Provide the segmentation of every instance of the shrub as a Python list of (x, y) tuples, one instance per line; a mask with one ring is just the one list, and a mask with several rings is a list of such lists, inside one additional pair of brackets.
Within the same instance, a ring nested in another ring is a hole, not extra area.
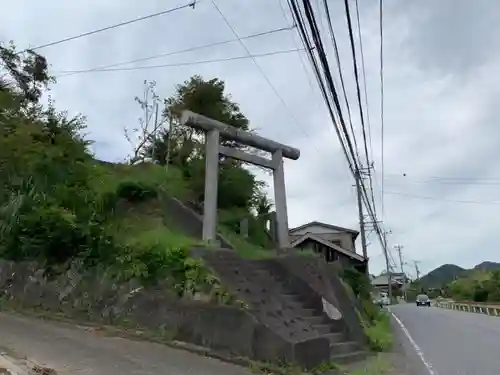
[(349, 284), (357, 298), (364, 300), (369, 300), (370, 298), (371, 285), (368, 276), (352, 268), (349, 267), (342, 270), (341, 278)]
[[(54, 199), (32, 190), (14, 195), (2, 207), (0, 211), (0, 221), (1, 227), (0, 238), (2, 245), (0, 249), (2, 257), (14, 260), (37, 260), (47, 264), (60, 264), (77, 257), (87, 259), (92, 263), (92, 259), (112, 257), (115, 250), (114, 242), (106, 233), (106, 227), (99, 217), (87, 217), (87, 212), (83, 215), (60, 205)], [(85, 210), (91, 210), (90, 206)]]
[(365, 333), (367, 336), (370, 348), (375, 351), (385, 351), (391, 348), (393, 341), (390, 324), (389, 316), (381, 312), (380, 312), (375, 320), (371, 324), (363, 323)]
[(217, 281), (200, 260), (191, 258), (189, 252), (188, 246), (172, 244), (169, 248), (165, 243), (158, 242), (153, 244), (144, 243), (127, 245), (111, 267), (111, 269), (115, 277), (123, 281), (135, 278), (150, 284), (160, 281), (165, 281), (180, 296), (187, 294), (193, 294), (199, 291), (205, 291)]
[(117, 197), (126, 199), (131, 202), (142, 202), (157, 197), (158, 193), (155, 187), (153, 186), (138, 182), (132, 181), (126, 181), (119, 184), (116, 190)]

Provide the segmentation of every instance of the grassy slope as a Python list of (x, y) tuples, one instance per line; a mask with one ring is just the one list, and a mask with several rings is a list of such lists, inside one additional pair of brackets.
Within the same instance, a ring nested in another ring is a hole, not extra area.
[[(202, 243), (198, 239), (190, 238), (179, 233), (173, 227), (169, 228), (165, 223), (170, 220), (163, 220), (168, 213), (162, 212), (161, 193), (165, 193), (184, 201), (190, 198), (192, 194), (187, 181), (183, 179), (181, 171), (174, 167), (169, 167), (167, 172), (164, 167), (152, 164), (133, 166), (122, 164), (98, 164), (95, 166), (96, 172), (96, 177), (93, 183), (96, 189), (102, 193), (115, 191), (119, 184), (126, 181), (141, 182), (154, 187), (160, 192), (159, 198), (135, 205), (120, 203), (117, 210), (116, 220), (113, 224), (115, 228), (117, 238), (127, 243), (140, 243), (144, 244), (161, 243), (167, 247), (174, 246), (190, 246)], [(235, 248), (244, 258), (257, 259), (274, 256), (274, 251), (265, 249), (250, 243), (240, 236), (227, 228), (219, 228), (221, 233)], [(232, 213), (220, 212), (221, 216)], [(167, 217), (167, 219), (175, 220), (175, 218)]]

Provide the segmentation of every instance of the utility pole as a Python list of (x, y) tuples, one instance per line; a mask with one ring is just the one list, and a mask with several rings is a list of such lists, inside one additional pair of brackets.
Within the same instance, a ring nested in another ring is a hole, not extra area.
[(398, 254), (400, 265), (401, 272), (403, 275), (403, 291), (405, 300), (407, 300), (406, 285), (406, 276), (404, 272), (403, 260), (402, 253), (403, 246), (401, 245), (395, 245), (394, 247), (396, 250)]
[(416, 273), (416, 280), (419, 280), (420, 278), (420, 272), (419, 265), (420, 261), (413, 261), (414, 266)]
[(366, 239), (365, 226), (363, 210), (362, 201), (361, 182), (362, 184), (361, 177), (361, 173), (358, 168), (356, 175), (356, 187), (357, 193), (358, 211), (359, 215), (360, 231), (362, 250), (363, 256), (366, 261), (366, 274), (369, 275), (368, 265), (367, 246)]
[(387, 234), (392, 233), (390, 232), (384, 231), (383, 234), (383, 242), (384, 242), (383, 246), (383, 250), (385, 258), (386, 264), (386, 269), (388, 281), (388, 296), (391, 304), (392, 302), (392, 272), (390, 264), (387, 246)]

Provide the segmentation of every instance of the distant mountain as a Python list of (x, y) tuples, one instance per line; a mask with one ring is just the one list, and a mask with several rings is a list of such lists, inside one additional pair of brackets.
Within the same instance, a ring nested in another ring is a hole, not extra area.
[(420, 283), (422, 286), (427, 288), (432, 287), (440, 287), (452, 281), (456, 278), (463, 276), (467, 273), (467, 270), (463, 268), (453, 264), (446, 264), (437, 268), (430, 272), (426, 275), (420, 278)]
[(500, 263), (493, 262), (487, 261), (485, 261), (479, 264), (474, 267), (474, 270), (487, 271), (487, 272), (495, 270), (500, 268)]
[(433, 270), (424, 276), (420, 278), (420, 284), (424, 287), (428, 288), (433, 287), (440, 287), (451, 282), (452, 281), (457, 278), (467, 276), (470, 272), (475, 271), (484, 271), (488, 272), (496, 269), (500, 269), (500, 263), (485, 261), (475, 266), (473, 269), (468, 270), (453, 264), (446, 264), (439, 267)]

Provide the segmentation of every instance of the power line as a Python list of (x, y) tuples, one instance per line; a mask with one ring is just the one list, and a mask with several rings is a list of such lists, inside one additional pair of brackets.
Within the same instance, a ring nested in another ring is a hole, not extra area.
[(393, 180), (398, 179), (403, 182), (416, 183), (443, 184), (441, 185), (468, 185), (491, 186), (496, 186), (500, 185), (500, 179), (496, 178), (485, 179), (465, 177), (441, 177), (431, 176), (424, 179), (415, 179), (411, 177), (407, 177), (406, 175), (392, 174), (386, 174), (385, 179), (388, 180)]
[[(335, 118), (332, 119), (336, 125), (337, 130), (339, 126), (343, 133), (343, 136), (347, 144), (347, 148), (351, 159), (348, 158), (349, 166), (354, 176), (359, 170), (358, 162), (356, 157), (356, 153), (351, 140), (342, 114), (342, 110), (337, 92), (333, 81), (333, 77), (330, 70), (327, 56), (324, 49), (318, 27), (310, 1), (304, 0), (304, 5), (306, 17), (307, 18), (318, 55), (320, 61), (322, 66), (328, 88), (333, 100), (339, 121), (335, 121)], [(340, 139), (342, 144), (342, 136)]]
[(360, 159), (359, 157), (358, 148), (353, 125), (352, 120), (352, 114), (348, 98), (342, 71), (340, 57), (337, 43), (330, 14), (329, 8), (327, 0), (323, 0), (323, 4), (325, 11), (331, 40), (333, 47), (338, 69), (339, 76), (344, 99), (345, 100), (348, 118), (348, 120), (353, 137), (354, 146), (358, 160)]
[(385, 191), (384, 194), (388, 195), (392, 195), (406, 197), (415, 199), (430, 200), (446, 202), (450, 203), (467, 204), (471, 204), (492, 205), (496, 205), (500, 204), (500, 201), (489, 201), (467, 200), (452, 200), (441, 198), (436, 197), (424, 196), (409, 194), (397, 192), (393, 192)]
[[(367, 173), (369, 177), (372, 205), (371, 209), (368, 204), (369, 198), (364, 185), (363, 186), (366, 196), (367, 194), (366, 201), (368, 211), (373, 210), (372, 216), (373, 220), (376, 220), (376, 213), (375, 202), (373, 192), (373, 186), (371, 177), (370, 166), (366, 133), (366, 128), (364, 118), (364, 113), (362, 104), (360, 83), (354, 38), (349, 4), (348, 0), (345, 0), (344, 3), (350, 42), (352, 57), (353, 69), (355, 78), (356, 90), (358, 102), (361, 124), (363, 141), (365, 157), (366, 161)], [(358, 173), (358, 178), (361, 179), (361, 170)], [(358, 17), (358, 26), (360, 31), (359, 21)], [(357, 14), (359, 15), (359, 10), (357, 10)], [(362, 215), (362, 211), (360, 211), (360, 215)], [(361, 160), (359, 165), (362, 165)], [(363, 229), (361, 229), (362, 233)]]
[[(80, 72), (87, 72), (111, 68), (119, 66), (126, 65), (139, 62), (148, 61), (159, 58), (171, 56), (175, 55), (199, 50), (218, 46), (228, 44), (234, 42), (238, 42), (237, 38), (196, 46), (164, 53), (149, 56), (105, 65), (83, 70), (77, 70), (73, 73), (64, 74), (64, 76), (72, 75), (77, 74)], [(293, 25), (292, 27), (283, 27), (241, 37), (241, 39), (249, 39), (258, 37), (265, 36), (285, 31), (289, 31), (294, 29)]]
[(172, 8), (137, 18), (101, 28), (69, 37), (59, 40), (51, 42), (31, 48), (25, 49), (17, 54), (21, 54), (27, 51), (32, 51), (56, 45), (81, 38), (113, 29), (145, 20), (160, 16), (184, 9), (190, 7), (194, 9), (196, 2), (197, 1), (193, 1), (188, 4)]
[[(343, 151), (345, 155), (350, 171), (355, 179), (359, 171), (357, 159), (342, 114), (342, 110), (338, 96), (329, 67), (328, 61), (319, 32), (317, 23), (309, 0), (303, 0), (305, 14), (308, 21), (312, 39), (314, 40), (315, 48), (322, 67), (326, 86), (323, 82), (321, 73), (310, 43), (307, 32), (304, 26), (301, 13), (297, 4), (297, 0), (288, 0), (301, 35), (316, 73), (317, 80), (323, 95)], [(374, 225), (375, 231), (382, 247), (386, 252), (386, 241), (377, 220), (364, 185), (361, 182), (362, 198)], [(336, 112), (335, 114), (330, 102), (329, 97), (326, 91), (327, 84)]]
[[(215, 0), (211, 0), (212, 4), (219, 14), (225, 23), (229, 28), (233, 34), (238, 40), (240, 44), (244, 49), (249, 58), (251, 58), (254, 64), (257, 68), (263, 77), (275, 94), (280, 101), (282, 105), (295, 123), (297, 127), (305, 136), (309, 137), (309, 134), (300, 126), (299, 122), (293, 113), (289, 108), (283, 98), (278, 91), (264, 71), (257, 61), (255, 57), (251, 54), (249, 50), (245, 44), (239, 36), (234, 28), (220, 9), (216, 3)], [(315, 150), (319, 153), (318, 149)]]
[(359, 8), (358, 0), (355, 0), (358, 35), (359, 43), (360, 47), (361, 65), (362, 71), (365, 103), (367, 124), (368, 132), (368, 138), (370, 153), (370, 158), (372, 165), (368, 164), (368, 154), (367, 157), (367, 168), (369, 180), (369, 184), (372, 201), (375, 213), (376, 215), (376, 208), (374, 192), (373, 183), (373, 179), (371, 169), (374, 169), (373, 162), (373, 148), (371, 132), (371, 124), (370, 117), (369, 104), (367, 90), (367, 83), (366, 74), (364, 53), (361, 29), (360, 15)]
[(85, 70), (72, 70), (62, 71), (59, 73), (68, 73), (62, 77), (72, 74), (84, 73), (101, 72), (133, 71), (136, 70), (144, 70), (160, 68), (173, 67), (187, 66), (204, 64), (211, 63), (232, 61), (252, 58), (253, 59), (261, 57), (273, 56), (277, 55), (290, 53), (295, 52), (303, 51), (303, 49), (290, 49), (286, 50), (274, 51), (266, 53), (249, 55), (237, 56), (225, 58), (202, 60), (189, 62), (175, 63), (134, 67), (100, 69), (96, 68)]
[(365, 64), (364, 51), (362, 39), (360, 17), (358, 0), (355, 0), (358, 35), (359, 42), (360, 46), (360, 50), (362, 73), (364, 85), (364, 94), (366, 109), (366, 115), (368, 132), (368, 136), (370, 147), (370, 159), (373, 160), (373, 152), (371, 132), (371, 124), (370, 117), (369, 104), (367, 90), (367, 84)]
[(360, 115), (361, 124), (365, 155), (366, 161), (366, 165), (368, 168), (370, 163), (369, 161), (368, 150), (365, 125), (363, 108), (362, 104), (360, 84), (358, 68), (357, 63), (356, 51), (352, 26), (352, 22), (350, 13), (349, 0), (344, 0), (344, 3), (347, 21), (349, 36), (350, 43), (352, 55), (353, 68), (355, 79), (357, 96)]
[[(301, 53), (299, 53), (299, 56), (301, 64), (308, 81), (311, 91), (312, 94), (314, 94), (314, 87), (308, 71), (307, 69), (306, 62), (305, 63)], [(286, 14), (287, 14), (286, 10), (281, 1), (282, 0), (278, 0), (279, 5), (285, 20), (288, 21)], [(293, 35), (292, 34), (292, 39), (294, 44), (296, 48), (300, 48), (299, 47)], [(293, 25), (292, 28), (294, 29), (297, 27), (292, 15), (292, 21)], [(319, 102), (314, 101), (317, 103)]]
[(384, 127), (384, 77), (383, 70), (384, 66), (383, 61), (383, 0), (379, 0), (379, 18), (380, 40), (380, 110), (381, 132), (381, 172), (382, 176), (381, 187), (381, 196), (382, 218), (383, 219), (385, 215), (384, 192)]
[[(342, 114), (342, 110), (329, 67), (328, 60), (319, 33), (318, 26), (309, 0), (303, 0), (305, 12), (312, 38), (313, 38), (318, 57), (321, 63), (326, 83), (335, 106), (336, 114), (338, 117), (338, 122), (335, 116), (320, 72), (314, 55), (311, 48), (306, 48), (316, 73), (317, 80), (323, 95), (340, 142), (348, 163), (349, 168), (355, 179), (359, 171), (357, 159)], [(362, 198), (374, 225), (378, 238), (383, 249), (386, 251), (387, 246), (369, 199), (365, 186), (361, 182)], [(291, 8), (303, 39), (308, 47), (310, 45), (307, 33), (303, 24), (302, 17), (297, 4), (295, 0), (289, 0), (289, 4)]]

